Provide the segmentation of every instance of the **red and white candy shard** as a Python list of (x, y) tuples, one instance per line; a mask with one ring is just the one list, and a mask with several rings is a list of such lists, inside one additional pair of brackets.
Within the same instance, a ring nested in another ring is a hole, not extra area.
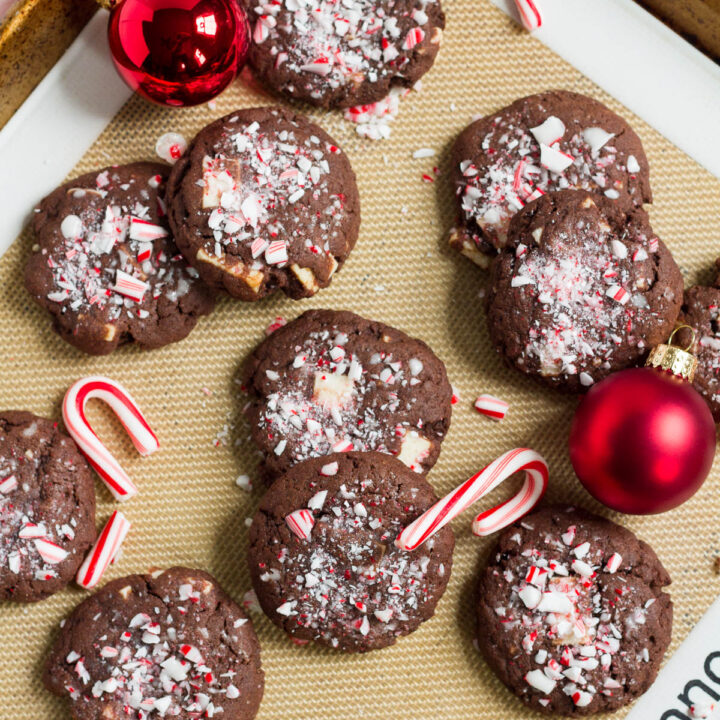
[(140, 218), (131, 217), (130, 222), (129, 235), (130, 239), (137, 240), (151, 241), (166, 237), (170, 234), (167, 229)]
[(15, 475), (10, 475), (0, 482), (0, 493), (4, 494), (8, 494), (18, 488), (18, 483)]
[[(540, 125), (529, 129), (539, 145), (551, 146), (558, 142), (563, 138), (566, 129), (564, 123), (560, 119), (555, 116), (550, 116)], [(518, 167), (524, 167), (525, 162)]]
[(574, 158), (570, 155), (561, 151), (556, 148), (541, 144), (541, 154), (540, 161), (543, 167), (547, 168), (552, 173), (561, 174), (574, 163)]
[(273, 322), (268, 325), (265, 331), (266, 336), (270, 335), (281, 327), (288, 323), (284, 318), (277, 316)]
[(520, 448), (505, 453), (444, 497), (404, 529), (395, 540), (395, 545), (402, 550), (413, 551), (426, 542), (449, 522), (515, 473), (525, 471), (525, 481), (520, 491), (509, 500), (477, 516), (473, 523), (473, 533), (481, 536), (490, 534), (511, 524), (532, 510), (543, 496), (548, 483), (548, 468), (543, 458), (532, 449)]
[(333, 476), (337, 474), (339, 465), (336, 460), (321, 467), (321, 474), (327, 476)]
[(174, 164), (185, 152), (187, 148), (187, 140), (180, 134), (172, 132), (168, 132), (160, 136), (156, 143), (155, 152), (161, 159), (170, 164)]
[(130, 527), (130, 523), (120, 511), (114, 511), (100, 534), (95, 544), (86, 557), (76, 576), (77, 583), (82, 587), (89, 589), (97, 585), (105, 571), (113, 561), (117, 555)]
[(509, 408), (509, 404), (491, 395), (484, 394), (478, 397), (474, 404), (475, 409), (480, 413), (492, 419), (499, 420), (504, 418)]
[(310, 536), (315, 522), (312, 511), (308, 509), (301, 509), (293, 512), (286, 516), (286, 522), (291, 531), (301, 539), (306, 541)]
[(85, 416), (85, 407), (88, 400), (95, 398), (102, 400), (111, 408), (122, 424), (139, 453), (144, 456), (150, 455), (159, 448), (159, 442), (131, 395), (122, 385), (106, 377), (93, 376), (78, 380), (66, 393), (63, 403), (63, 417), (66, 428), (88, 460), (117, 500), (127, 500), (137, 493), (136, 487), (114, 457), (95, 434)]
[[(590, 706), (598, 696), (611, 697), (624, 692), (635, 681), (628, 675), (635, 662), (644, 663), (649, 660), (648, 647), (637, 649), (638, 642), (643, 642), (649, 612), (655, 600), (647, 600), (647, 592), (634, 586), (632, 578), (620, 578), (615, 573), (623, 561), (618, 553), (607, 554), (598, 542), (607, 538), (593, 538), (573, 547), (577, 529), (574, 525), (556, 536), (546, 533), (536, 547), (528, 547), (524, 533), (533, 531), (532, 525), (513, 534), (506, 549), (507, 557), (496, 574), (502, 598), (494, 609), (503, 632), (519, 634), (517, 643), (526, 657), (519, 660), (523, 667), (531, 667), (524, 676), (530, 692), (541, 695), (544, 707), (552, 707), (554, 697), (569, 696), (577, 708)], [(632, 653), (632, 663), (628, 663), (628, 653)]]
[(118, 269), (116, 272), (115, 284), (113, 286), (113, 290), (140, 303), (149, 287), (147, 283), (124, 272)]
[(38, 538), (34, 540), (36, 548), (44, 561), (49, 564), (56, 564), (61, 562), (67, 557), (69, 553), (58, 545), (48, 540), (42, 538)]

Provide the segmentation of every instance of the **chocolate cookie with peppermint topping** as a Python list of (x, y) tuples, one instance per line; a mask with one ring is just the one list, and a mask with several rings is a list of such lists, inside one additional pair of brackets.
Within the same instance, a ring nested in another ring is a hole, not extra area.
[(169, 167), (162, 164), (142, 162), (123, 166), (114, 166), (78, 177), (57, 189), (40, 203), (34, 218), (34, 228), (37, 244), (25, 268), (25, 285), (34, 299), (52, 315), (55, 329), (65, 340), (87, 353), (99, 355), (110, 353), (121, 344), (133, 342), (144, 348), (156, 348), (185, 338), (194, 327), (199, 317), (212, 311), (214, 304), (213, 295), (178, 251), (169, 232), (163, 197)]
[(260, 0), (244, 0), (250, 17), (254, 18), (253, 37), (249, 58), (256, 75), (270, 87), (291, 97), (327, 108), (342, 108), (373, 103), (385, 98), (393, 87), (411, 88), (432, 66), (440, 46), (445, 20), (439, 0), (349, 0), (339, 3), (329, 0), (282, 0), (275, 2)]
[(221, 717), (225, 720), (251, 720), (257, 713), (264, 690), (264, 678), (260, 663), (260, 648), (252, 625), (243, 612), (210, 575), (200, 570), (175, 567), (145, 575), (132, 575), (112, 581), (80, 604), (65, 622), (46, 662), (44, 682), (50, 692), (69, 699), (75, 720), (94, 720), (98, 718), (126, 718), (130, 720), (165, 717), (187, 720), (203, 717)]
[(450, 234), (450, 244), (482, 267), (487, 267), (499, 248), (505, 245), (509, 221), (513, 215), (534, 199), (549, 191), (568, 189), (582, 189), (592, 191), (614, 200), (624, 207), (639, 207), (652, 200), (649, 178), (649, 166), (640, 140), (626, 121), (592, 98), (568, 91), (552, 91), (521, 98), (502, 110), (474, 122), (461, 133), (453, 147), (451, 164), (459, 209), (459, 224)]
[(698, 363), (693, 382), (694, 386), (706, 401), (716, 422), (720, 422), (720, 285), (713, 287), (694, 286), (686, 290), (678, 322), (689, 326), (695, 330), (695, 337), (689, 330), (681, 329), (677, 335), (677, 342), (684, 346), (691, 346), (697, 358)]
[(417, 473), (425, 473), (435, 464), (450, 424), (452, 392), (443, 363), (425, 343), (391, 327), (345, 311), (311, 310), (274, 332), (256, 348), (244, 366), (243, 386), (253, 397), (246, 411), (253, 438), (265, 457), (260, 471), (270, 480), (301, 460), (350, 450), (383, 452), (395, 456)]
[(308, 460), (293, 467), (268, 489), (251, 524), (248, 559), (253, 585), (262, 609), (274, 623), (298, 640), (313, 641), (347, 652), (364, 652), (388, 646), (418, 628), (420, 624), (432, 616), (449, 580), (454, 546), (453, 532), (446, 526), (420, 548), (411, 552), (400, 550), (393, 544), (399, 532), (438, 500), (428, 482), (394, 458), (378, 453), (349, 452)]
[(493, 265), (487, 303), (488, 326), (492, 343), (508, 364), (551, 385), (574, 392), (584, 391), (613, 371), (637, 364), (654, 346), (667, 340), (680, 310), (683, 290), (682, 276), (668, 249), (654, 234), (643, 209), (625, 209), (613, 200), (585, 191), (560, 191), (549, 193), (528, 205), (513, 218), (508, 233), (508, 242)]
[(663, 589), (671, 580), (652, 548), (623, 527), (582, 510), (548, 507), (528, 516), (504, 531), (479, 582), (477, 597), (478, 639), (480, 648), (493, 671), (520, 698), (535, 709), (565, 716), (577, 716), (614, 711), (641, 696), (654, 681), (671, 638), (672, 602)]
[(0, 599), (28, 602), (42, 599), (62, 589), (72, 580), (96, 537), (94, 484), (90, 468), (72, 439), (60, 431), (56, 422), (22, 411), (0, 411)]
[(174, 166), (167, 189), (169, 217), (179, 247), (207, 283), (245, 301), (255, 301), (281, 288), (291, 298), (309, 297), (328, 285), (335, 272), (340, 268), (357, 241), (360, 219), (359, 196), (354, 174), (346, 155), (328, 134), (304, 117), (277, 106), (239, 110), (201, 129), (184, 156)]

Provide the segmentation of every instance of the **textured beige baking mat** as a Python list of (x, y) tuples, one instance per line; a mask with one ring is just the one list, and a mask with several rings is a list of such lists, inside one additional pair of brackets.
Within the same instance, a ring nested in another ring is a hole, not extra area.
[[(252, 305), (223, 299), (213, 316), (202, 320), (187, 341), (147, 354), (128, 347), (107, 358), (84, 357), (55, 336), (45, 315), (33, 306), (22, 286), (22, 267), (33, 240), (26, 232), (0, 261), (0, 407), (26, 409), (59, 419), (62, 394), (78, 376), (103, 373), (124, 383), (141, 405), (162, 442), (158, 454), (141, 460), (117, 423), (96, 406), (89, 409), (99, 431), (140, 487), (140, 494), (122, 508), (133, 524), (121, 557), (106, 579), (176, 562), (209, 570), (239, 602), (250, 586), (245, 560), (248, 518), (260, 500), (261, 486), (248, 495), (234, 484), (239, 473), (254, 474), (257, 458), (240, 415), (243, 402), (236, 380), (239, 365), (277, 314), (291, 319), (310, 307), (345, 308), (396, 326), (427, 341), (445, 363), (460, 400), (454, 408), (452, 426), (430, 480), (441, 495), (508, 448), (528, 445), (546, 456), (551, 472), (549, 499), (570, 501), (604, 512), (575, 481), (565, 445), (576, 399), (551, 393), (503, 367), (489, 345), (482, 310), (483, 273), (465, 259), (449, 252), (443, 240), (456, 212), (448, 180), (448, 146), (473, 114), (487, 114), (523, 95), (554, 87), (592, 94), (629, 119), (642, 139), (650, 162), (655, 202), (650, 212), (653, 226), (675, 255), (689, 283), (711, 280), (713, 263), (720, 250), (720, 182), (513, 23), (485, 0), (445, 0), (448, 30), (436, 65), (423, 81), (423, 89), (404, 100), (388, 141), (362, 141), (338, 113), (311, 113), (347, 149), (360, 184), (363, 220), (358, 245), (331, 287), (310, 300), (295, 302), (279, 297)], [(293, 645), (264, 616), (254, 617), (266, 673), (266, 691), (259, 717), (265, 720), (365, 719), (515, 720), (533, 716), (495, 679), (474, 648), (473, 585), (494, 539), (479, 540), (470, 535), (470, 516), (455, 521), (457, 540), (452, 579), (435, 617), (394, 647), (361, 657)], [(712, 562), (720, 550), (718, 463), (701, 491), (681, 508), (657, 517), (616, 517), (653, 545), (672, 576), (675, 617), (672, 650), (678, 646), (720, 590)], [(62, 618), (87, 594), (72, 587), (39, 604), (0, 606), (0, 718), (29, 720), (68, 717), (66, 706), (43, 690), (40, 680), (42, 662)], [(133, 97), (115, 118), (75, 170), (81, 173), (108, 164), (152, 158), (156, 137), (170, 129), (190, 137), (207, 122), (240, 107), (270, 103), (274, 100), (243, 77), (210, 109), (164, 110)], [(471, 405), (479, 392), (492, 392), (511, 403), (506, 419), (497, 424), (477, 414)], [(99, 523), (116, 507), (103, 485), (97, 482)], [(411, 153), (421, 147), (435, 148), (435, 158), (414, 160)], [(435, 183), (422, 182), (423, 172), (432, 175), (434, 164), (440, 169)], [(487, 503), (500, 499), (502, 488)]]

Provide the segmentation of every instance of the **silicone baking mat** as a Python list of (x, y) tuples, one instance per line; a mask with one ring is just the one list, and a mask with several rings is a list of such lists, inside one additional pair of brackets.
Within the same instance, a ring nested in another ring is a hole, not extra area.
[[(629, 119), (641, 137), (650, 161), (655, 202), (650, 211), (654, 228), (672, 250), (689, 283), (710, 281), (720, 246), (717, 230), (720, 183), (484, 0), (444, 0), (448, 26), (440, 54), (421, 90), (404, 100), (388, 141), (362, 141), (338, 113), (309, 113), (347, 149), (360, 183), (363, 218), (359, 243), (330, 288), (309, 300), (294, 302), (279, 296), (253, 305), (222, 299), (213, 316), (202, 319), (187, 341), (147, 354), (128, 347), (107, 358), (85, 357), (60, 340), (22, 288), (22, 268), (33, 241), (26, 231), (0, 261), (0, 407), (30, 410), (59, 419), (62, 394), (75, 379), (86, 374), (106, 374), (124, 383), (141, 405), (162, 442), (158, 454), (141, 460), (116, 422), (97, 405), (89, 409), (98, 431), (139, 485), (141, 493), (122, 508), (133, 524), (121, 557), (105, 579), (176, 563), (208, 569), (239, 602), (250, 586), (245, 561), (248, 519), (260, 500), (261, 486), (248, 495), (234, 484), (239, 473), (253, 476), (257, 458), (241, 415), (244, 402), (237, 381), (238, 367), (276, 315), (291, 319), (310, 307), (344, 308), (392, 324), (427, 341), (445, 363), (460, 400), (454, 408), (452, 426), (430, 480), (441, 495), (507, 449), (528, 445), (544, 455), (552, 471), (548, 499), (572, 502), (609, 515), (589, 497), (574, 478), (565, 444), (577, 399), (553, 393), (503, 367), (489, 344), (482, 310), (483, 272), (446, 248), (445, 237), (456, 212), (447, 176), (449, 144), (474, 114), (486, 114), (523, 95), (554, 87), (592, 94)], [(434, 618), (394, 647), (360, 657), (294, 645), (262, 615), (253, 617), (262, 647), (267, 686), (259, 717), (265, 720), (332, 718), (515, 720), (533, 716), (492, 675), (474, 648), (473, 585), (494, 539), (472, 538), (468, 513), (454, 523), (457, 545), (451, 582)], [(720, 590), (712, 563), (720, 548), (717, 466), (699, 493), (679, 509), (656, 517), (615, 517), (653, 545), (672, 576), (675, 619), (672, 650), (677, 647)], [(1, 605), (0, 718), (67, 718), (65, 702), (47, 695), (40, 682), (42, 662), (61, 620), (87, 594), (74, 586), (37, 605)], [(83, 172), (108, 164), (151, 158), (157, 136), (172, 129), (190, 137), (207, 122), (240, 107), (275, 102), (245, 75), (212, 107), (168, 111), (132, 97), (74, 171)], [(471, 403), (479, 392), (492, 392), (511, 403), (507, 418), (498, 424), (477, 415)], [(99, 524), (116, 507), (102, 483), (97, 483)], [(413, 160), (412, 152), (422, 146), (436, 149), (436, 157)], [(434, 184), (420, 179), (436, 165), (439, 173)], [(486, 507), (511, 491), (509, 486), (486, 499)]]

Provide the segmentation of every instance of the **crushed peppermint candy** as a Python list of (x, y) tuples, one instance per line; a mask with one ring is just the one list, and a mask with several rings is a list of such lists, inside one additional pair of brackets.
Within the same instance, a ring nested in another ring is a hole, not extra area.
[(165, 180), (150, 169), (137, 168), (130, 172), (124, 166), (77, 178), (68, 185), (65, 197), (55, 211), (60, 213), (60, 231), (46, 237), (44, 229), (38, 232), (39, 249), (30, 262), (36, 264), (39, 278), (49, 278), (51, 285), (41, 300), (49, 301), (52, 312), (69, 324), (75, 316), (93, 314), (105, 322), (103, 340), (116, 343), (126, 327), (140, 324), (156, 312), (155, 307), (163, 300), (176, 304), (190, 292), (198, 277), (197, 271), (188, 266), (169, 236), (162, 199)]
[(257, 47), (256, 52), (266, 54), (269, 71), (282, 68), (286, 81), (275, 86), (281, 91), (319, 104), (328, 99), (352, 97), (358, 86), (371, 93), (374, 85), (385, 87), (401, 84), (397, 79), (418, 75), (416, 69), (421, 58), (433, 55), (439, 45), (442, 35), (437, 18), (439, 3), (434, 0), (415, 0), (404, 4), (391, 1), (363, 0), (345, 0), (341, 4), (330, 0), (277, 0), (273, 2), (260, 0), (254, 7), (253, 39)]
[[(636, 207), (643, 204), (644, 185), (637, 177), (640, 167), (634, 155), (625, 155), (618, 145), (626, 147), (625, 142), (617, 143), (618, 137), (599, 126), (590, 126), (577, 131), (568, 130), (565, 123), (550, 111), (540, 125), (530, 128), (526, 121), (526, 105), (536, 103), (551, 108), (567, 117), (572, 117), (577, 98), (541, 95), (519, 101), (491, 116), (478, 120), (488, 129), (480, 139), (480, 145), (472, 157), (467, 147), (460, 148), (469, 155), (460, 161), (455, 170), (455, 180), (458, 200), (469, 240), (463, 240), (463, 247), (469, 256), (481, 262), (480, 258), (505, 245), (508, 225), (512, 216), (526, 205), (549, 191), (567, 189), (584, 189), (603, 193), (612, 198), (630, 195)], [(605, 116), (610, 112), (598, 104), (598, 115)]]
[[(101, 590), (85, 602), (94, 604), (103, 616), (103, 633), (101, 637), (85, 637), (84, 632), (72, 637), (75, 649), (62, 658), (56, 658), (54, 668), (59, 685), (94, 716), (113, 708), (129, 720), (163, 717), (223, 717), (234, 714), (240, 694), (238, 686), (259, 680), (254, 632), (240, 612), (206, 576), (167, 577), (184, 569), (177, 569), (150, 577), (131, 576), (124, 587), (116, 587), (111, 591)], [(115, 610), (109, 614), (102, 613), (103, 601)], [(132, 608), (144, 608), (134, 614)]]
[[(511, 359), (522, 369), (546, 377), (567, 379), (576, 376), (580, 386), (588, 387), (614, 369), (619, 347), (640, 357), (655, 336), (663, 336), (659, 328), (666, 326), (678, 299), (679, 283), (671, 283), (649, 303), (657, 285), (671, 274), (658, 278), (659, 257), (650, 247), (651, 228), (641, 217), (632, 216), (629, 222), (605, 213), (589, 193), (577, 192), (563, 197), (573, 199), (575, 215), (563, 222), (549, 223), (522, 237), (523, 253), (507, 259), (508, 276), (503, 277), (503, 287), (511, 287), (517, 315), (523, 317), (523, 346), (518, 344), (518, 354)], [(490, 319), (503, 309), (493, 298), (489, 307)], [(551, 194), (538, 202), (550, 207), (554, 201)]]
[[(322, 311), (305, 336), (295, 340), (292, 357), (279, 364), (274, 353), (261, 355), (267, 358), (256, 369), (248, 385), (260, 397), (249, 409), (250, 421), (258, 427), (266, 454), (273, 453), (265, 462), (273, 475), (299, 461), (336, 452), (373, 450), (393, 454), (415, 471), (424, 473), (435, 446), (443, 440), (445, 422), (443, 400), (450, 401), (450, 386), (440, 378), (433, 377), (425, 367), (428, 361), (403, 352), (401, 343), (384, 341), (383, 337), (391, 338), (397, 332), (387, 327), (382, 338), (370, 327), (358, 333), (352, 319), (328, 320), (325, 316), (329, 311)], [(273, 334), (265, 342), (269, 348), (285, 343), (288, 336), (283, 329), (283, 334)], [(322, 468), (325, 475), (337, 473), (337, 463), (330, 462)], [(306, 314), (298, 322), (309, 322)]]
[[(648, 586), (646, 569), (629, 566), (612, 547), (612, 534), (598, 520), (562, 527), (564, 512), (553, 513), (552, 521), (532, 516), (526, 518), (527, 527), (513, 528), (502, 543), (503, 552), (496, 555), (483, 580), (480, 590), (486, 594), (492, 589), (496, 604), (488, 608), (485, 617), (500, 625), (496, 632), (507, 634), (509, 643), (519, 651), (514, 663), (524, 675), (528, 693), (544, 706), (559, 711), (565, 708), (566, 695), (577, 708), (592, 706), (596, 711), (605, 708), (606, 697), (628, 698), (621, 705), (637, 696), (638, 668), (650, 662), (649, 648), (653, 645), (653, 663), (659, 663), (662, 652), (655, 647), (653, 635), (665, 621), (656, 599), (663, 594), (660, 588)], [(646, 673), (654, 676), (651, 668)]]
[[(74, 497), (73, 482), (83, 482), (92, 486), (87, 467), (76, 465), (81, 459), (68, 437), (59, 437), (53, 421), (36, 418), (31, 420), (9, 421), (4, 425), (6, 434), (0, 429), (0, 569), (17, 577), (17, 585), (23, 585), (29, 581), (40, 583), (54, 583), (50, 591), (58, 589), (58, 565), (70, 558), (79, 565), (79, 556), (88, 546), (74, 543), (78, 528), (92, 522), (86, 507), (62, 499)], [(48, 458), (57, 454), (57, 450), (66, 447), (68, 451), (63, 478), (56, 477), (47, 471)], [(8, 433), (21, 426), (20, 441)], [(57, 501), (49, 510), (46, 497), (57, 497)], [(10, 578), (6, 577), (6, 590), (15, 584)]]
[[(321, 504), (308, 492), (308, 506), (314, 505), (312, 535), (303, 539), (291, 525), (298, 538), (277, 527), (276, 522), (290, 521), (297, 513), (277, 518), (270, 512), (256, 515), (253, 526), (263, 541), (255, 545), (251, 534), (250, 560), (254, 586), (261, 597), (275, 603), (275, 617), (269, 616), (290, 633), (334, 647), (369, 649), (390, 644), (399, 636), (412, 632), (431, 612), (445, 588), (450, 569), (445, 536), (435, 536), (416, 552), (405, 552), (394, 546), (393, 541), (401, 529), (433, 502), (428, 496), (421, 507), (413, 499), (419, 490), (401, 489), (393, 484), (400, 481), (362, 460), (345, 482), (320, 474), (321, 461), (316, 461), (317, 482), (307, 484), (323, 495)], [(289, 488), (276, 484), (285, 493), (290, 494)]]
[(207, 145), (201, 166), (192, 169), (202, 190), (201, 212), (188, 223), (190, 230), (202, 244), (197, 256), (204, 262), (222, 268), (247, 285), (249, 291), (258, 297), (276, 268), (287, 268), (293, 278), (309, 295), (328, 284), (339, 264), (337, 258), (344, 259), (355, 240), (349, 236), (356, 195), (354, 188), (349, 187), (352, 175), (343, 189), (332, 178), (350, 169), (346, 156), (320, 128), (299, 117), (287, 117), (275, 109), (241, 111), (224, 118), (224, 132)]
[(388, 139), (391, 134), (390, 123), (397, 118), (400, 108), (400, 101), (408, 96), (412, 90), (419, 90), (419, 81), (412, 89), (406, 88), (392, 88), (388, 96), (381, 100), (371, 103), (352, 107), (345, 110), (344, 115), (345, 119), (357, 125), (356, 130), (357, 134), (366, 139), (375, 140)]

